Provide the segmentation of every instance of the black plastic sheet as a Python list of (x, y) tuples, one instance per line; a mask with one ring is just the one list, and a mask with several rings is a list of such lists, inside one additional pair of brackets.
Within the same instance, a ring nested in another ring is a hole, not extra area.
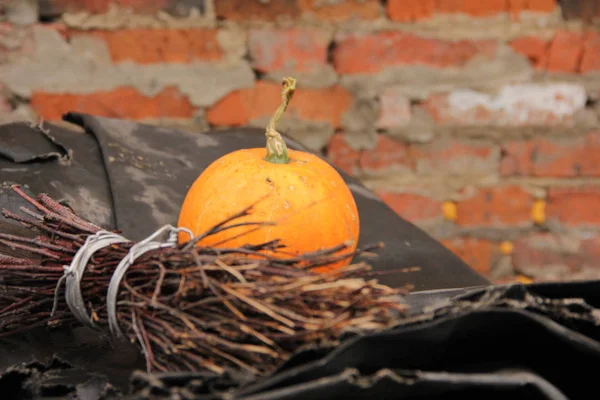
[[(336, 349), (308, 349), (294, 356), (272, 376), (253, 382), (242, 382), (239, 377), (221, 377), (191, 373), (151, 374), (141, 372), (145, 364), (134, 346), (113, 347), (103, 336), (84, 328), (49, 331), (42, 328), (0, 340), (0, 391), (5, 399), (41, 399), (70, 398), (87, 400), (108, 399), (270, 399), (446, 399), (595, 399), (595, 373), (600, 353), (600, 282), (588, 282), (501, 286), (492, 286), (430, 236), (398, 216), (356, 180), (342, 173), (355, 195), (361, 219), (361, 244), (383, 241), (387, 246), (372, 263), (376, 272), (419, 266), (419, 271), (377, 276), (384, 283), (394, 287), (414, 283), (416, 291), (405, 298), (411, 307), (408, 318), (392, 330), (364, 336), (349, 336)], [(241, 148), (265, 145), (261, 129), (237, 129), (199, 134), (79, 114), (69, 114), (66, 118), (84, 130), (68, 129), (49, 124), (41, 128), (21, 123), (0, 126), (0, 206), (16, 211), (24, 203), (7, 188), (12, 183), (26, 184), (29, 194), (44, 192), (71, 205), (81, 216), (107, 227), (121, 230), (133, 240), (142, 239), (164, 224), (176, 222), (176, 210), (190, 184), (207, 165), (225, 153)], [(22, 228), (0, 217), (0, 231), (22, 233)], [(300, 145), (288, 139), (291, 148), (301, 149)]]

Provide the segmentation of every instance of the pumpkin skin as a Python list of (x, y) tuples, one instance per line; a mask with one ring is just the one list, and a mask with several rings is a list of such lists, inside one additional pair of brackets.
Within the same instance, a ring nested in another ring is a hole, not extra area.
[[(325, 161), (310, 153), (288, 150), (289, 162), (284, 164), (273, 163), (265, 160), (267, 151), (264, 147), (240, 150), (227, 154), (214, 162), (198, 177), (189, 190), (181, 207), (178, 226), (190, 229), (197, 236), (254, 203), (251, 214), (240, 218), (235, 222), (270, 222), (274, 225), (260, 226), (245, 226), (229, 229), (207, 237), (200, 241), (198, 245), (233, 248), (248, 244), (259, 244), (278, 239), (286, 246), (280, 250), (290, 255), (278, 252), (278, 257), (294, 257), (305, 253), (331, 248), (350, 241), (343, 253), (355, 250), (358, 242), (360, 227), (358, 212), (352, 193), (339, 173)], [(350, 257), (317, 270), (322, 271), (347, 265), (352, 261)], [(183, 232), (179, 238), (180, 242), (190, 239)]]
[[(178, 227), (188, 229), (197, 237), (252, 205), (251, 214), (236, 219), (233, 223), (253, 222), (270, 224), (262, 225), (241, 226), (224, 230), (199, 241), (196, 245), (226, 248), (236, 248), (246, 245), (260, 245), (277, 239), (285, 248), (277, 250), (277, 256), (283, 258), (293, 258), (321, 250), (328, 250), (345, 243), (342, 256), (356, 250), (360, 228), (358, 211), (352, 194), (340, 174), (326, 162), (315, 155), (305, 152), (289, 150), (275, 126), (280, 119), (295, 91), (296, 79), (285, 77), (282, 84), (282, 103), (274, 114), (266, 129), (266, 148), (243, 149), (225, 155), (208, 166), (192, 185), (185, 198), (180, 211)], [(348, 265), (352, 257), (347, 257), (315, 270), (320, 272)], [(180, 244), (189, 239), (184, 232), (179, 235)]]

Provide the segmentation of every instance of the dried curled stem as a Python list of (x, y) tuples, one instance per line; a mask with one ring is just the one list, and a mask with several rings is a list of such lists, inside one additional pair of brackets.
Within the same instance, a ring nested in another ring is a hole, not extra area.
[(267, 153), (265, 160), (273, 163), (282, 164), (286, 164), (289, 162), (289, 158), (286, 144), (281, 135), (276, 129), (276, 124), (278, 123), (286, 109), (296, 89), (296, 79), (289, 77), (283, 78), (282, 87), (282, 103), (275, 112), (266, 129), (267, 145)]

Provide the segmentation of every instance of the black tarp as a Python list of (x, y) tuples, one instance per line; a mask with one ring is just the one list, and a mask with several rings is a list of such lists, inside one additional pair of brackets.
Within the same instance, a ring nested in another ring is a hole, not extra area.
[[(414, 283), (416, 291), (406, 297), (412, 311), (407, 320), (392, 330), (365, 336), (349, 336), (338, 349), (311, 349), (296, 355), (274, 375), (231, 392), (228, 379), (187, 373), (149, 375), (138, 371), (144, 366), (139, 353), (132, 347), (113, 348), (103, 339), (85, 328), (50, 332), (40, 329), (0, 341), (0, 389), (3, 398), (156, 399), (168, 398), (221, 399), (386, 399), (390, 398), (431, 399), (459, 398), (464, 399), (583, 399), (596, 398), (594, 377), (599, 355), (600, 282), (492, 286), (430, 236), (395, 214), (356, 180), (343, 174), (355, 195), (361, 219), (361, 244), (383, 241), (386, 246), (372, 263), (377, 272), (417, 266), (420, 271), (379, 276), (380, 281), (394, 287)], [(69, 114), (66, 119), (83, 128), (83, 132), (47, 124), (40, 128), (21, 123), (0, 125), (0, 205), (16, 211), (22, 202), (6, 188), (12, 183), (27, 184), (30, 194), (44, 192), (71, 205), (82, 216), (110, 228), (119, 229), (135, 241), (145, 237), (163, 224), (176, 222), (177, 205), (181, 203), (187, 187), (208, 164), (228, 151), (265, 145), (262, 130), (236, 129), (200, 134), (78, 114)], [(9, 221), (0, 220), (1, 231), (16, 231), (20, 229)], [(291, 148), (302, 147), (288, 139)]]

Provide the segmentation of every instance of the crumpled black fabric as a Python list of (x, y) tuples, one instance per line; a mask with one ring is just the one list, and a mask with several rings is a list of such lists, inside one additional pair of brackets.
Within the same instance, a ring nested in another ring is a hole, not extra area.
[[(260, 129), (240, 128), (200, 133), (148, 125), (125, 120), (97, 117), (85, 114), (71, 113), (65, 116), (66, 120), (82, 128), (83, 132), (47, 124), (40, 128), (24, 123), (0, 125), (0, 207), (15, 210), (25, 203), (6, 187), (11, 183), (27, 184), (29, 193), (33, 195), (44, 192), (57, 199), (65, 201), (83, 217), (102, 226), (120, 230), (127, 238), (140, 241), (165, 224), (176, 224), (179, 208), (190, 185), (209, 164), (226, 153), (242, 148), (261, 147), (265, 145), (264, 131)], [(414, 290), (424, 290), (485, 285), (487, 281), (446, 248), (419, 228), (398, 216), (357, 180), (340, 171), (355, 196), (361, 220), (361, 232), (359, 246), (383, 242), (386, 248), (378, 251), (378, 257), (369, 261), (376, 272), (403, 268), (420, 267), (409, 272), (377, 276), (381, 282), (391, 286), (414, 285)], [(287, 138), (288, 147), (307, 151), (299, 143)], [(0, 231), (18, 229), (5, 226), (9, 222), (0, 216)]]
[[(594, 398), (596, 390), (596, 368), (600, 361), (600, 281), (587, 282), (497, 286), (468, 290), (458, 295), (453, 291), (439, 291), (407, 299), (413, 306), (412, 316), (395, 328), (383, 332), (350, 338), (336, 349), (326, 354), (300, 353), (272, 376), (242, 388), (229, 391), (223, 390), (217, 383), (194, 387), (193, 376), (170, 374), (149, 376), (139, 372), (134, 378), (132, 399), (147, 399), (151, 392), (155, 393), (153, 398), (165, 399), (176, 393), (184, 393), (182, 399), (195, 398), (241, 400), (346, 399), (536, 399), (553, 400)], [(438, 298), (431, 302), (423, 301), (423, 297)], [(456, 295), (444, 299), (444, 292)]]
[[(272, 375), (237, 387), (234, 378), (184, 372), (151, 374), (141, 372), (141, 366), (130, 376), (123, 365), (112, 370), (113, 380), (105, 378), (107, 356), (100, 347), (94, 350), (101, 373), (82, 368), (84, 356), (77, 350), (73, 336), (61, 339), (74, 344), (72, 350), (53, 357), (52, 349), (43, 349), (46, 357), (43, 361), (23, 362), (0, 372), (0, 393), (18, 389), (20, 395), (11, 398), (53, 399), (58, 397), (88, 400), (110, 399), (121, 400), (206, 399), (217, 400), (375, 399), (511, 399), (570, 400), (595, 398), (597, 369), (600, 359), (600, 281), (496, 286), (458, 290), (442, 290), (408, 295), (406, 299), (412, 310), (410, 316), (395, 328), (372, 334), (350, 336), (335, 349), (308, 349), (297, 354)], [(0, 361), (8, 354), (4, 345), (0, 347)]]
[[(45, 193), (68, 204), (83, 217), (105, 227), (120, 230), (132, 240), (141, 240), (166, 223), (176, 224), (178, 205), (182, 202), (188, 187), (207, 165), (225, 153), (242, 148), (264, 146), (264, 132), (259, 129), (232, 129), (201, 134), (73, 113), (66, 116), (66, 120), (74, 124), (72, 129), (50, 124), (35, 127), (25, 123), (0, 125), (0, 207), (16, 212), (26, 203), (9, 189), (12, 183), (22, 184), (30, 195)], [(50, 332), (42, 328), (0, 340), (0, 393), (17, 393), (13, 398), (38, 398), (42, 399), (71, 397), (80, 399), (123, 398), (128, 389), (132, 372), (145, 368), (138, 350), (132, 347), (114, 348), (98, 333), (85, 328)], [(416, 291), (484, 286), (490, 284), (439, 243), (412, 224), (399, 217), (355, 179), (341, 173), (355, 195), (361, 219), (361, 245), (383, 241), (386, 246), (375, 259), (370, 260), (374, 270), (383, 272), (408, 267), (421, 267), (416, 272), (381, 275), (376, 278), (392, 287), (414, 284)], [(153, 398), (155, 393), (172, 392), (180, 381), (189, 390), (210, 387), (216, 390), (227, 386), (227, 382), (210, 376), (167, 377), (136, 374), (131, 382), (136, 389), (133, 398)], [(0, 216), (0, 232), (26, 234), (22, 227)], [(166, 378), (167, 390), (148, 386), (144, 382), (164, 383)], [(306, 353), (295, 360), (308, 360), (322, 353)], [(305, 150), (292, 140), (286, 139), (291, 148)], [(422, 296), (419, 301), (427, 303)]]

